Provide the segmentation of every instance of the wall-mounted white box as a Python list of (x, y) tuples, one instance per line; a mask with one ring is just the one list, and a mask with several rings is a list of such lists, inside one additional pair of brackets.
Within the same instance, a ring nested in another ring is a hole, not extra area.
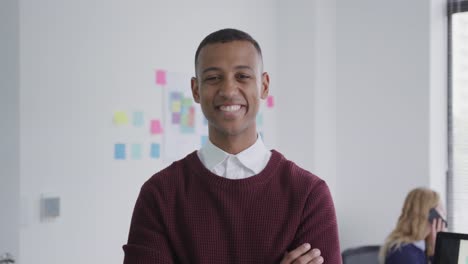
[(45, 196), (41, 197), (41, 220), (52, 219), (56, 218), (60, 216), (60, 197), (43, 197)]

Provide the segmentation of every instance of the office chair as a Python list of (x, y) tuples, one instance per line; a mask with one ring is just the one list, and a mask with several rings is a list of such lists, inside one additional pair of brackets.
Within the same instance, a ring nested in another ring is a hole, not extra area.
[(379, 264), (378, 257), (380, 246), (376, 245), (370, 245), (366, 246), (363, 246), (347, 249), (341, 253), (342, 256), (343, 264)]

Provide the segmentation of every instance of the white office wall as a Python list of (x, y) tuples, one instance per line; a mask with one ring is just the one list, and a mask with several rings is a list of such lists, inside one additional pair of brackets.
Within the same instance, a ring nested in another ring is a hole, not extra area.
[(278, 108), (278, 129), (280, 149), (286, 156), (304, 168), (316, 174), (327, 181), (333, 194), (336, 176), (335, 145), (336, 140), (335, 129), (335, 59), (335, 44), (334, 36), (335, 32), (334, 1), (311, 1), (296, 0), (292, 1), (278, 1), (278, 17), (279, 69)]
[(446, 69), (445, 28), (444, 1), (340, 1), (297, 1), (287, 2), (279, 1), (279, 66), (280, 78), (278, 106), (279, 140), (280, 149), (302, 166), (323, 178), (329, 183), (337, 210), (342, 249), (368, 244), (381, 244), (396, 222), (405, 196), (410, 189), (419, 186), (431, 187), (445, 196), (446, 144)]
[[(436, 70), (434, 62), (440, 62), (440, 57), (446, 56), (443, 46), (437, 44), (438, 51), (431, 43), (432, 37), (438, 36), (438, 43), (444, 41), (443, 20), (443, 6), (439, 6), (437, 21), (433, 21), (431, 1), (349, 1), (337, 0), (337, 130), (338, 187), (336, 190), (341, 241), (344, 248), (366, 244), (380, 244), (395, 225), (405, 196), (410, 189), (420, 186), (432, 187), (443, 194), (445, 190), (442, 179), (444, 175), (446, 151), (443, 147), (447, 144), (443, 131), (446, 127), (443, 117), (447, 111), (444, 107), (446, 86), (442, 80), (445, 73), (445, 62), (438, 65)], [(434, 60), (432, 50), (441, 56)]]
[(429, 140), (429, 44), (428, 5), (418, 1), (392, 1), (382, 2), (361, 0), (363, 1), (337, 1), (337, 113), (338, 190), (338, 210), (341, 240), (344, 248), (360, 243), (381, 243), (395, 223), (406, 192), (412, 187), (429, 184), (428, 144)]
[[(444, 105), (443, 78), (436, 65), (442, 61), (438, 52), (443, 19), (434, 0), (429, 4), (422, 1), (408, 3), (400, 1), (387, 3), (332, 1), (263, 1), (239, 3), (219, 3), (215, 1), (182, 2), (142, 1), (40, 1), (24, 0), (20, 2), (21, 104), (21, 263), (80, 263), (86, 261), (97, 263), (120, 262), (122, 257), (121, 244), (125, 242), (132, 208), (141, 182), (165, 164), (141, 161), (123, 165), (113, 162), (109, 157), (115, 137), (109, 118), (119, 108), (158, 105), (159, 101), (139, 96), (136, 89), (152, 87), (152, 79), (147, 79), (155, 68), (192, 73), (193, 57), (196, 46), (203, 36), (216, 29), (229, 26), (245, 29), (258, 39), (264, 50), (265, 64), (272, 77), (272, 91), (278, 108), (269, 114), (270, 131), (268, 145), (277, 148), (300, 165), (324, 178), (330, 185), (337, 209), (342, 248), (369, 243), (380, 243), (394, 224), (406, 192), (412, 187), (430, 184), (442, 192), (439, 173), (445, 169), (444, 148)], [(39, 199), (41, 194), (55, 194), (62, 198), (62, 216), (54, 222), (39, 222)]]
[[(148, 160), (117, 162), (113, 160), (113, 144), (118, 138), (118, 133), (111, 123), (113, 110), (151, 109), (156, 116), (161, 113), (161, 98), (142, 97), (141, 89), (157, 89), (154, 85), (154, 69), (161, 68), (173, 71), (192, 74), (195, 49), (204, 36), (220, 28), (233, 27), (245, 30), (253, 35), (263, 45), (265, 69), (275, 76), (277, 60), (276, 33), (276, 6), (268, 1), (238, 1), (234, 2), (204, 1), (96, 1), (22, 0), (20, 4), (21, 100), (21, 182), (22, 220), (20, 242), (20, 263), (56, 264), (69, 263), (120, 263), (124, 255), (121, 246), (126, 242), (131, 214), (136, 196), (143, 181), (162, 168), (165, 164)], [(59, 196), (61, 200), (61, 216), (53, 221), (41, 222), (39, 216), (39, 200), (42, 194)], [(275, 127), (268, 120), (273, 118), (273, 109), (265, 119), (267, 145), (275, 147)], [(271, 89), (274, 95), (276, 80), (273, 76)]]
[(0, 125), (0, 212), (0, 256), (7, 252), (17, 257), (19, 250), (19, 226), (18, 222), (19, 208), (19, 105), (18, 42), (18, 3), (14, 0), (4, 0), (0, 2), (0, 111), (2, 118)]

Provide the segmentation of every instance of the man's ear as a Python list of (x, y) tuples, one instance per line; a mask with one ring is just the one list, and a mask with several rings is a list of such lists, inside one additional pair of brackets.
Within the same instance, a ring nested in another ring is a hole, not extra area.
[(196, 77), (192, 77), (191, 80), (191, 86), (192, 94), (193, 98), (196, 103), (200, 103), (200, 97), (199, 90), (198, 81)]
[(267, 72), (264, 72), (262, 75), (262, 81), (260, 94), (260, 98), (262, 99), (266, 99), (268, 97), (269, 91), (269, 86), (270, 80), (269, 76)]

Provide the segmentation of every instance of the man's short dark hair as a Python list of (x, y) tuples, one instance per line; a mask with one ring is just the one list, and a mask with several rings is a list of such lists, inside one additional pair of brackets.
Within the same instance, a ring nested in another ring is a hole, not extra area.
[(203, 47), (209, 44), (222, 43), (226, 43), (234, 41), (247, 41), (253, 44), (261, 58), (262, 56), (261, 49), (257, 41), (253, 38), (247, 33), (240, 30), (229, 28), (225, 28), (227, 29), (222, 29), (214, 32), (205, 37), (201, 42), (198, 47), (196, 51), (195, 58), (195, 67), (197, 66), (198, 58), (200, 52)]

